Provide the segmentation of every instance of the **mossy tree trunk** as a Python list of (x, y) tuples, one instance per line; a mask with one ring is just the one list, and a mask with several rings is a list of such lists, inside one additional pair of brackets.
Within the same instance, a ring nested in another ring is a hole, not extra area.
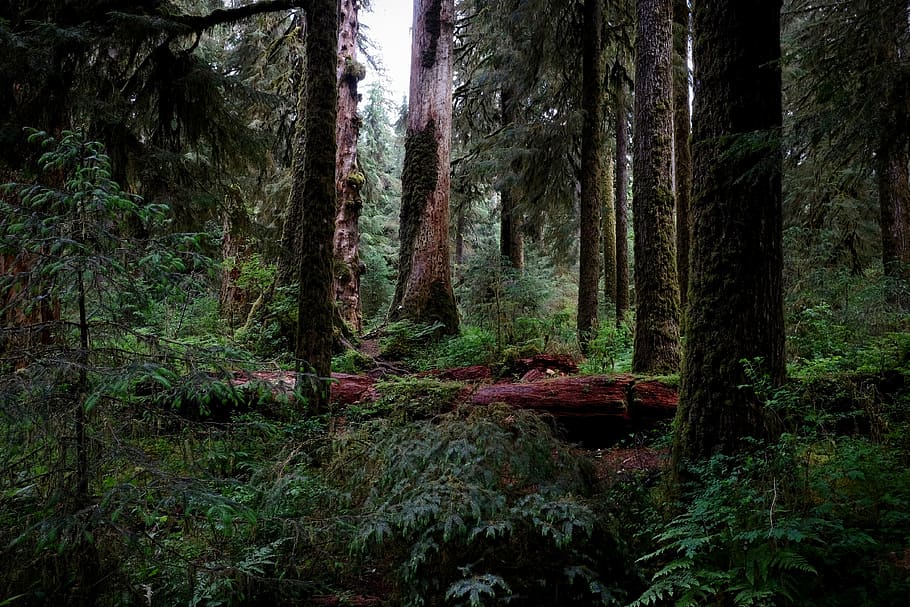
[(299, 285), (296, 354), (299, 366), (315, 375), (314, 389), (309, 393), (311, 410), (318, 411), (327, 403), (328, 385), (324, 380), (330, 376), (333, 335), (334, 302), (332, 269), (333, 265), (333, 243), (336, 203), (335, 171), (336, 165), (336, 149), (335, 134), (336, 116), (337, 0), (312, 0), (307, 13), (306, 56), (306, 85), (298, 107), (305, 115), (298, 125), (304, 132), (297, 137), (292, 178), (291, 207), (299, 206), (302, 211), (298, 233), (298, 281)]
[(908, 163), (910, 159), (906, 142), (901, 145), (890, 143), (881, 145), (877, 160), (878, 191), (880, 207), (880, 221), (882, 237), (882, 255), (884, 271), (888, 277), (910, 279), (910, 179), (908, 179)]
[(629, 177), (628, 172), (628, 149), (630, 136), (628, 99), (625, 80), (617, 77), (615, 120), (615, 189), (616, 241), (616, 269), (615, 310), (617, 327), (624, 322), (629, 309), (629, 267), (628, 244), (629, 233), (628, 200)]
[(637, 4), (637, 27), (636, 42), (633, 162), (633, 205), (636, 308), (636, 321), (632, 370), (641, 373), (675, 373), (679, 367), (679, 286), (676, 264), (674, 202), (672, 178), (673, 148), (672, 63), (672, 0), (640, 0)]
[(335, 300), (341, 318), (357, 333), (362, 329), (362, 310), (360, 298), (360, 278), (363, 271), (363, 265), (359, 256), (359, 223), (362, 207), (361, 188), (364, 182), (364, 176), (358, 166), (357, 153), (357, 140), (361, 122), (357, 113), (358, 93), (358, 82), (365, 74), (365, 69), (357, 60), (357, 37), (359, 29), (358, 10), (360, 0), (338, 0), (339, 20), (337, 62), (336, 72), (338, 93), (336, 132), (336, 181), (337, 203), (334, 238), (334, 284)]
[(886, 276), (894, 278), (910, 279), (910, 178), (908, 174), (908, 164), (910, 157), (908, 150), (908, 106), (910, 95), (907, 78), (894, 72), (894, 66), (900, 65), (902, 50), (899, 42), (908, 37), (907, 4), (893, 2), (881, 10), (880, 29), (873, 34), (880, 42), (877, 60), (882, 74), (884, 94), (879, 98), (878, 135), (876, 154), (876, 165), (879, 199), (883, 265)]
[[(507, 259), (513, 268), (521, 272), (524, 267), (524, 243), (522, 231), (522, 215), (516, 204), (517, 200), (512, 191), (512, 178), (507, 175), (503, 180), (503, 184), (500, 190), (501, 213), (500, 226), (500, 253), (502, 257)], [(503, 128), (509, 128), (516, 120), (514, 91), (507, 87), (501, 91), (501, 123)]]
[(684, 316), (687, 301), (690, 240), (691, 229), (690, 225), (691, 165), (688, 55), (689, 42), (689, 10), (687, 0), (673, 0), (673, 45), (674, 49), (673, 80), (674, 126), (674, 189), (676, 201), (676, 233), (677, 265), (680, 289), (680, 311)]
[(603, 32), (603, 0), (585, 0), (583, 10), (582, 101), (584, 120), (581, 146), (580, 203), (580, 223), (579, 284), (577, 316), (577, 337), (583, 353), (587, 354), (590, 341), (596, 336), (598, 320), (598, 290), (600, 274), (601, 212), (605, 182), (603, 177), (602, 162), (605, 151), (604, 117), (605, 95), (604, 83)]
[(725, 0), (702, 0), (694, 5), (694, 37), (695, 90), (693, 120), (693, 247), (680, 402), (673, 457), (678, 472), (688, 462), (740, 449), (744, 436), (762, 436), (765, 430), (762, 408), (752, 389), (742, 387), (750, 383), (742, 361), (762, 359), (762, 369), (776, 385), (784, 379), (784, 334), (782, 292), (782, 215), (780, 131), (782, 122), (780, 57), (780, 1), (730, 3)]
[(604, 296), (605, 305), (615, 303), (616, 297), (616, 225), (615, 196), (613, 188), (614, 176), (614, 164), (615, 160), (611, 150), (604, 155), (604, 199), (602, 215)]
[[(289, 197), (283, 223), (277, 262), (277, 286), (286, 286), (294, 284), (297, 280), (299, 271), (300, 227), (303, 217), (302, 196), (292, 193)], [(292, 75), (297, 92), (297, 115), (293, 127), (292, 153), (294, 157), (292, 161), (292, 171), (295, 176), (303, 170), (305, 143), (305, 132), (304, 123), (308, 81), (306, 75), (306, 67), (303, 55), (298, 54), (292, 67)], [(293, 17), (296, 27), (296, 33), (301, 44), (306, 44), (307, 24), (307, 15), (302, 11), (298, 11)]]
[(241, 190), (236, 185), (227, 192), (222, 210), (222, 219), (223, 229), (221, 245), (222, 260), (221, 281), (219, 296), (219, 307), (221, 315), (226, 320), (231, 331), (235, 329), (239, 320), (245, 317), (249, 304), (247, 290), (238, 284), (243, 263), (248, 260), (249, 255), (247, 239), (252, 230), (252, 224), (244, 204)]
[(400, 248), (397, 284), (389, 316), (391, 320), (407, 319), (420, 323), (441, 323), (446, 334), (458, 331), (458, 318), (452, 285), (449, 252), (449, 218), (453, 51), (454, 43), (454, 0), (415, 0), (411, 66), (411, 75), (404, 163), (402, 175), (402, 203), (400, 219)]

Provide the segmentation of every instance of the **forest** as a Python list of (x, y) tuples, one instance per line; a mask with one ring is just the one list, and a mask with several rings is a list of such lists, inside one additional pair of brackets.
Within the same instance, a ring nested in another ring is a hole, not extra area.
[(910, 590), (910, 3), (903, 0), (413, 0), (409, 93), (394, 100), (382, 75), (387, 66), (363, 16), (399, 0), (3, 0), (0, 4), (0, 606), (516, 606), (908, 607)]

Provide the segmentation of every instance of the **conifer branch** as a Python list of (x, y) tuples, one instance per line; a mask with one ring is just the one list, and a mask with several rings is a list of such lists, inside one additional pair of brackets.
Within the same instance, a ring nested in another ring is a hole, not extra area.
[(184, 15), (168, 16), (164, 18), (189, 28), (195, 32), (203, 31), (219, 25), (237, 22), (259, 14), (275, 12), (297, 8), (305, 9), (310, 5), (310, 0), (265, 0), (260, 2), (229, 9), (218, 9), (206, 15)]

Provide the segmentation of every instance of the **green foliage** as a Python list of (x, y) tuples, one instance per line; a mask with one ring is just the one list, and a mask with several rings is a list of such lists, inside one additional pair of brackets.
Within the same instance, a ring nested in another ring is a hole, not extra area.
[(618, 327), (613, 323), (606, 322), (599, 325), (597, 335), (589, 344), (589, 354), (587, 358), (580, 366), (580, 371), (585, 373), (598, 374), (618, 372), (629, 372), (631, 368), (634, 321), (628, 319)]
[(656, 535), (657, 549), (640, 559), (654, 568), (651, 586), (632, 606), (667, 604), (682, 605), (726, 604), (731, 605), (867, 605), (898, 604), (910, 588), (909, 581), (897, 562), (888, 562), (885, 555), (894, 550), (903, 550), (907, 541), (906, 525), (910, 518), (910, 478), (906, 467), (898, 465), (893, 452), (863, 439), (842, 438), (817, 443), (785, 434), (776, 445), (756, 445), (756, 451), (734, 458), (717, 456), (689, 471), (699, 481), (686, 492), (687, 506)]
[(441, 369), (463, 367), (481, 364), (491, 364), (497, 361), (499, 354), (495, 337), (490, 331), (473, 326), (463, 326), (459, 335), (445, 337), (430, 348), (417, 364), (421, 369), (436, 368)]
[(392, 111), (379, 86), (373, 86), (368, 93), (368, 102), (360, 113), (363, 123), (358, 142), (359, 148), (359, 159), (365, 180), (361, 191), (364, 203), (360, 224), (360, 257), (366, 269), (361, 278), (361, 302), (366, 325), (384, 321), (394, 294), (398, 249), (398, 227), (401, 190), (400, 176), (403, 157), (403, 142), (392, 130)]
[(332, 358), (332, 372), (355, 374), (364, 372), (375, 367), (375, 361), (368, 356), (354, 349), (347, 349), (341, 354)]
[(462, 382), (442, 381), (430, 378), (419, 378), (399, 377), (386, 380), (378, 383), (375, 388), (381, 395), (379, 402), (379, 407), (391, 410), (393, 419), (415, 420), (428, 419), (453, 409), (457, 398), (464, 388)]
[(472, 254), (462, 270), (463, 277), (458, 286), (459, 301), (467, 323), (487, 330), (496, 335), (497, 347), (501, 350), (508, 344), (519, 344), (529, 341), (541, 342), (543, 337), (540, 325), (527, 320), (542, 318), (552, 296), (552, 272), (542, 264), (529, 260), (528, 266), (524, 272), (519, 272), (510, 266), (507, 260), (500, 258), (498, 248), (491, 243)]
[(411, 356), (437, 339), (439, 335), (439, 331), (442, 327), (442, 323), (426, 324), (421, 324), (408, 320), (403, 320), (389, 324), (383, 328), (380, 340), (380, 353), (383, 357), (395, 360), (402, 360)]
[(456, 411), (438, 420), (402, 426), (381, 421), (367, 427), (342, 445), (333, 464), (355, 502), (367, 516), (357, 526), (355, 548), (381, 561), (395, 564), (396, 604), (421, 605), (448, 597), (463, 605), (498, 604), (554, 605), (570, 603), (574, 605), (617, 604), (626, 570), (623, 554), (603, 520), (597, 518), (589, 500), (590, 471), (583, 460), (553, 438), (545, 421), (531, 413), (496, 406)]

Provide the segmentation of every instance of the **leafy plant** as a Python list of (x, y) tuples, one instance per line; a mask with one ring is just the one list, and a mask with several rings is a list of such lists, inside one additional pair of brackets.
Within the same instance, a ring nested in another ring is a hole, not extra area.
[(345, 442), (334, 460), (333, 469), (366, 517), (358, 524), (355, 547), (379, 561), (394, 563), (398, 605), (421, 605), (448, 597), (463, 605), (512, 604), (541, 605), (572, 604), (606, 605), (618, 603), (627, 566), (621, 547), (586, 498), (591, 486), (586, 462), (552, 437), (546, 422), (533, 414), (504, 407), (487, 407), (455, 411), (435, 421), (400, 426), (379, 420)]
[(756, 445), (756, 451), (736, 458), (717, 456), (692, 470), (698, 482), (687, 495), (688, 506), (664, 526), (656, 536), (657, 549), (639, 559), (654, 568), (651, 585), (630, 607), (670, 604), (677, 605), (868, 605), (897, 604), (908, 590), (908, 580), (897, 565), (885, 563), (881, 556), (907, 541), (904, 524), (910, 519), (910, 493), (906, 471), (887, 463), (894, 455), (864, 440), (846, 439), (819, 444), (784, 435), (776, 445)]

